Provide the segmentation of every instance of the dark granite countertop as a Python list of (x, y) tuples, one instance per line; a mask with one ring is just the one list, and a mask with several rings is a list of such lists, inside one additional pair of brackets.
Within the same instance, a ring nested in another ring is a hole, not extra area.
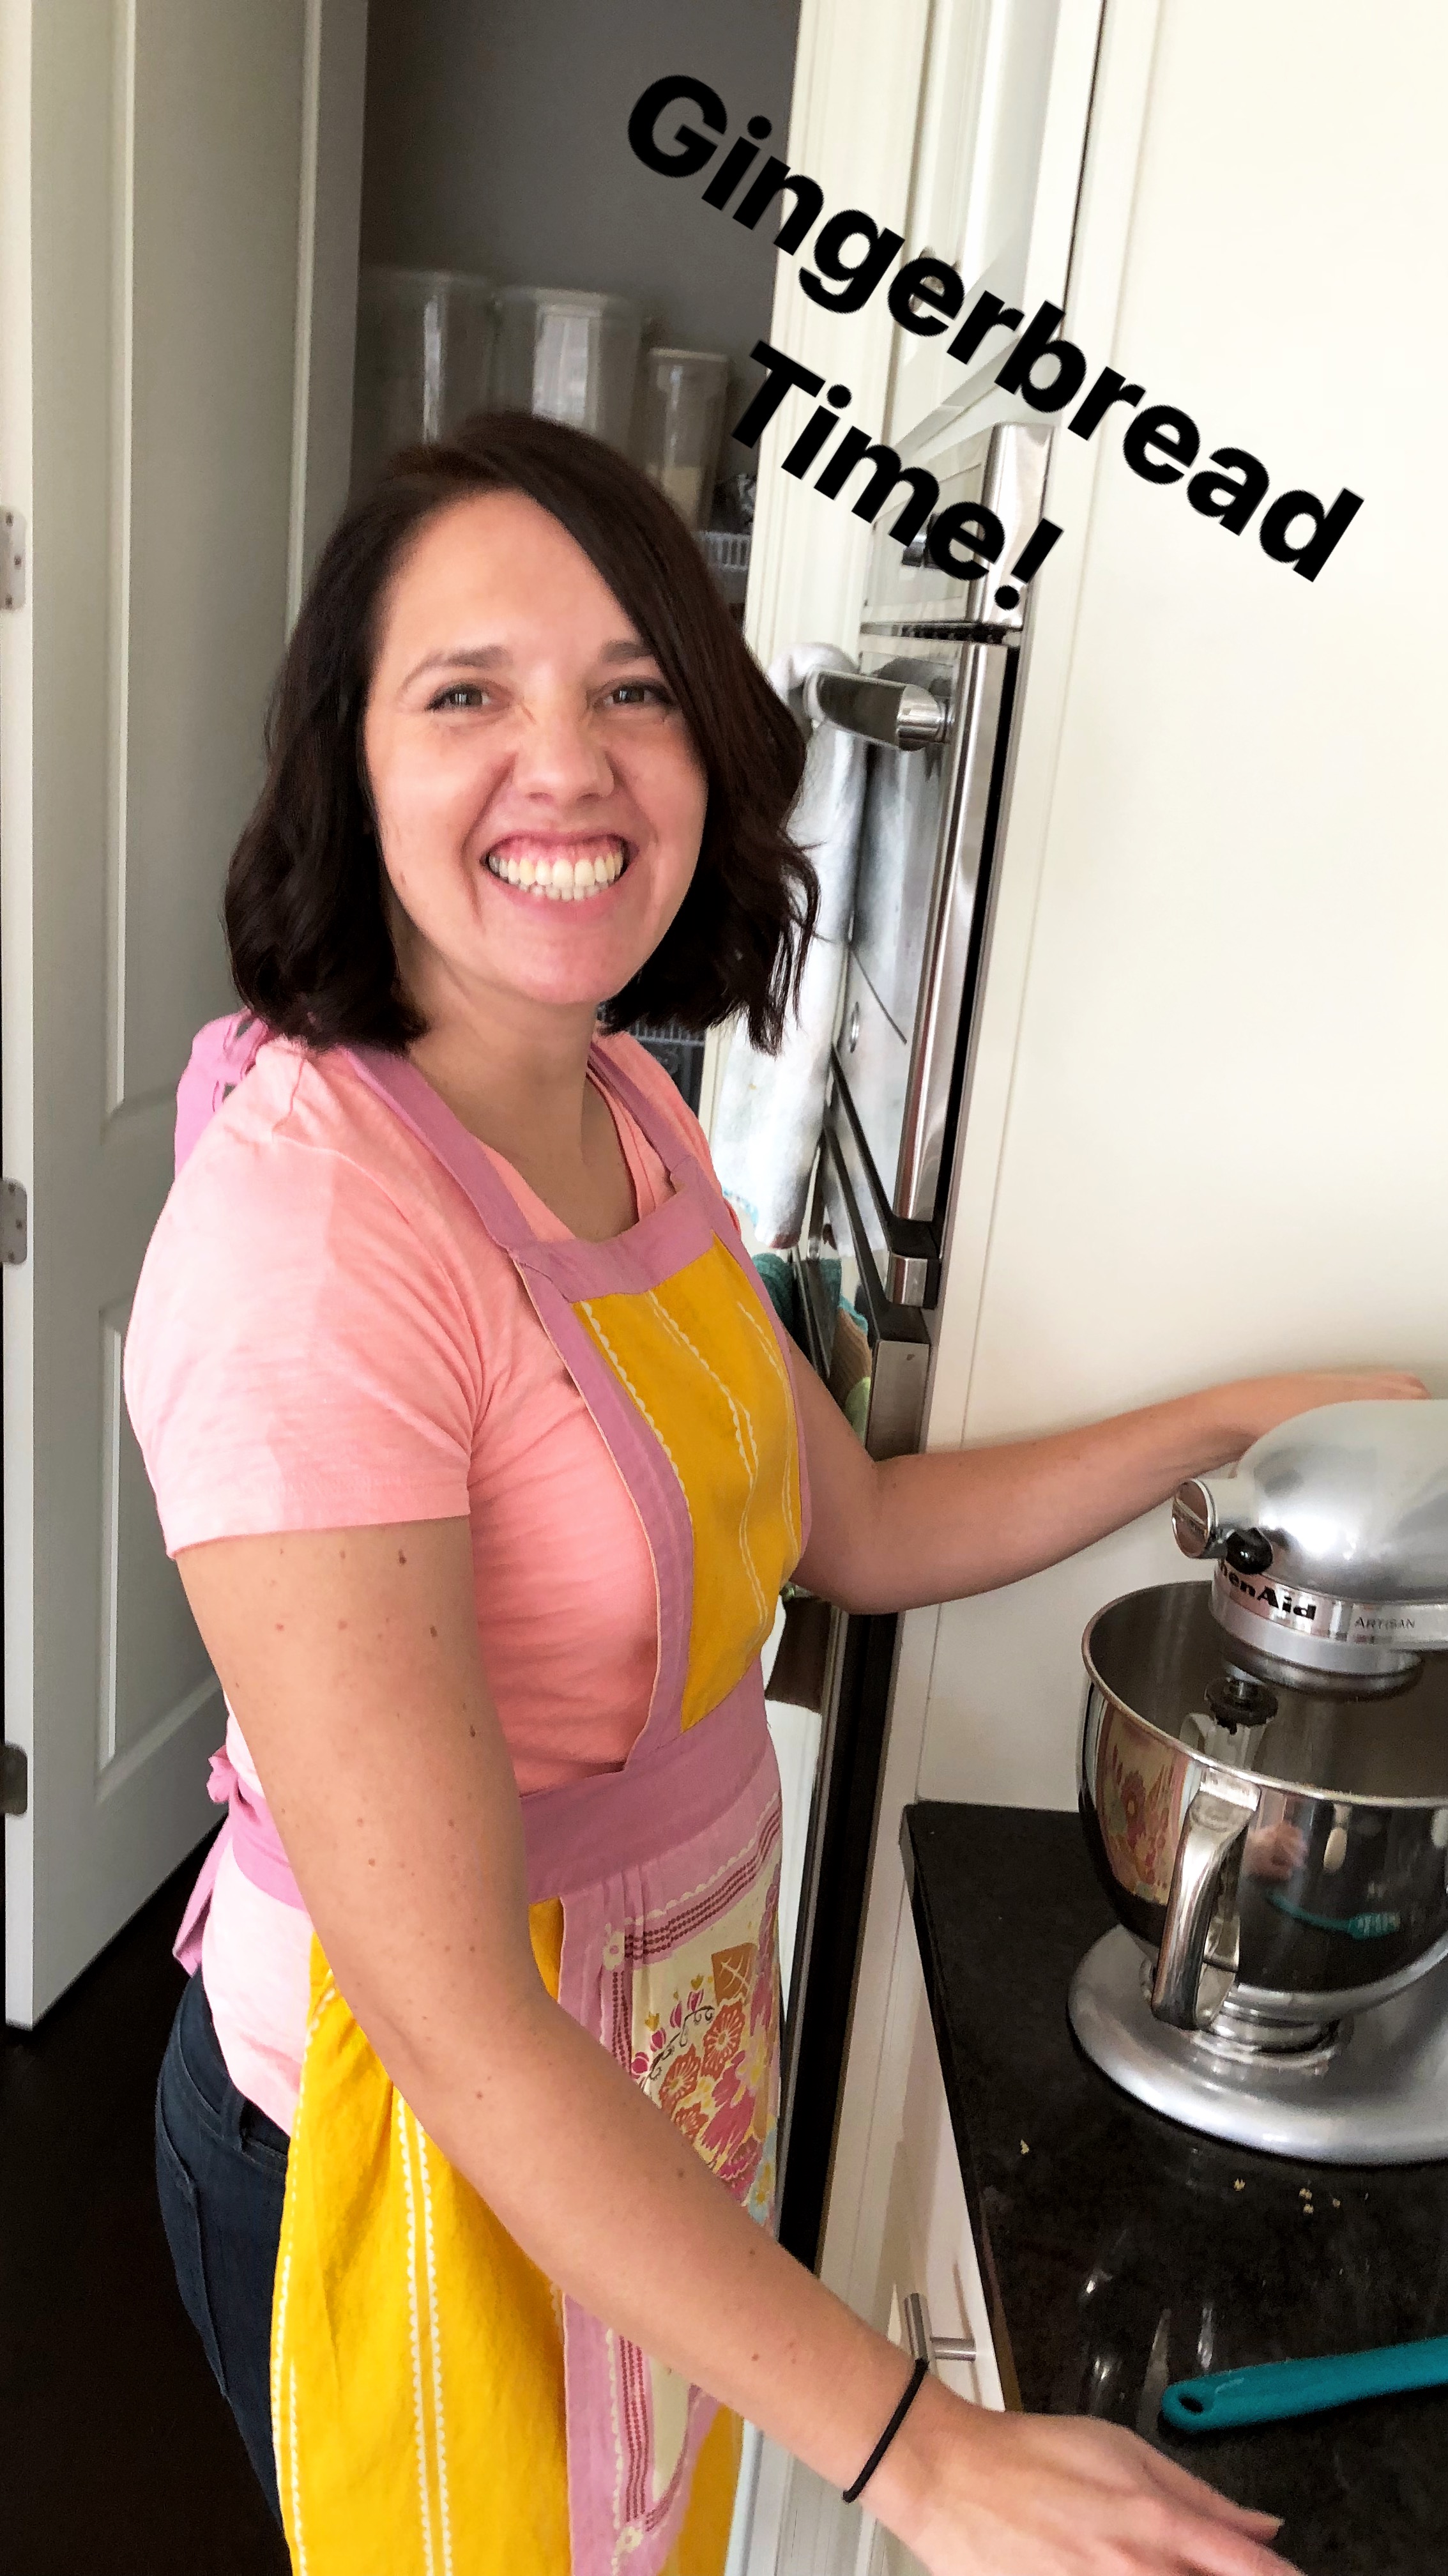
[(1448, 2164), (1378, 2169), (1312, 2167), (1254, 2153), (1180, 2128), (1123, 2095), (1078, 2051), (1066, 2020), (1069, 1979), (1088, 1946), (1114, 1919), (1096, 1881), (1074, 1815), (925, 1802), (906, 1811), (901, 1840), (950, 2109), (988, 2288), (1001, 2321), (1003, 2377), (1029, 2410), (1093, 2413), (1132, 2427), (1237, 2499), (1284, 2515), (1278, 2547), (1307, 2576), (1438, 2576), (1448, 2565), (1448, 2390), (1382, 2400), (1286, 2424), (1198, 2440), (1176, 2439), (1158, 2420), (1159, 2395), (1168, 2381), (1206, 2371), (1448, 2333)]

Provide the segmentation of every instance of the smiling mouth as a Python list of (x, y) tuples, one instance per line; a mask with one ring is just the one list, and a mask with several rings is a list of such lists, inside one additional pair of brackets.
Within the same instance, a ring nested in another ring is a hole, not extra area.
[(588, 901), (618, 880), (629, 863), (629, 846), (618, 836), (598, 836), (585, 844), (573, 844), (565, 853), (556, 844), (514, 836), (485, 855), (486, 870), (499, 880), (544, 900)]

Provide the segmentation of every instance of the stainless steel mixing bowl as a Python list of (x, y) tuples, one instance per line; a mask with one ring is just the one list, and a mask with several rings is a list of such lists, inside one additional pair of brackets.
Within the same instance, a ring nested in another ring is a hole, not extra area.
[(1336, 2021), (1401, 1991), (1448, 1953), (1448, 1658), (1429, 1656), (1392, 1695), (1353, 1698), (1253, 1657), (1212, 1618), (1208, 1585), (1185, 1581), (1126, 1594), (1096, 1614), (1082, 1640), (1088, 1680), (1081, 1762), (1080, 1809), (1093, 1859), (1120, 1920), (1155, 1959), (1150, 2003), (1158, 2021), (1245, 2051), (1305, 2051), (1329, 2041)]

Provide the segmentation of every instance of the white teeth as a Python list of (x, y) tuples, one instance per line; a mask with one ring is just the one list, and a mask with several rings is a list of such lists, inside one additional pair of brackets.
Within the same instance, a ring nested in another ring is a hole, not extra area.
[(506, 857), (494, 851), (485, 855), (485, 866), (498, 880), (556, 901), (586, 901), (617, 881), (627, 863), (624, 845), (616, 840), (606, 852), (573, 860), (561, 855), (553, 860)]

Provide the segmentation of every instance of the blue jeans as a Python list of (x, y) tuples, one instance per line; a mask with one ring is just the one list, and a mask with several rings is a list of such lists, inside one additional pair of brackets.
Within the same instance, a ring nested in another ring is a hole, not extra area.
[(155, 2130), (157, 2178), (162, 2217), (181, 2296), (223, 2395), (230, 2406), (274, 2517), (281, 2522), (271, 2428), (269, 2364), (273, 2280), (280, 2233), (288, 2151), (287, 2134), (238, 2090), (227, 2073), (199, 1972), (190, 1979), (175, 2018), (158, 2081)]

